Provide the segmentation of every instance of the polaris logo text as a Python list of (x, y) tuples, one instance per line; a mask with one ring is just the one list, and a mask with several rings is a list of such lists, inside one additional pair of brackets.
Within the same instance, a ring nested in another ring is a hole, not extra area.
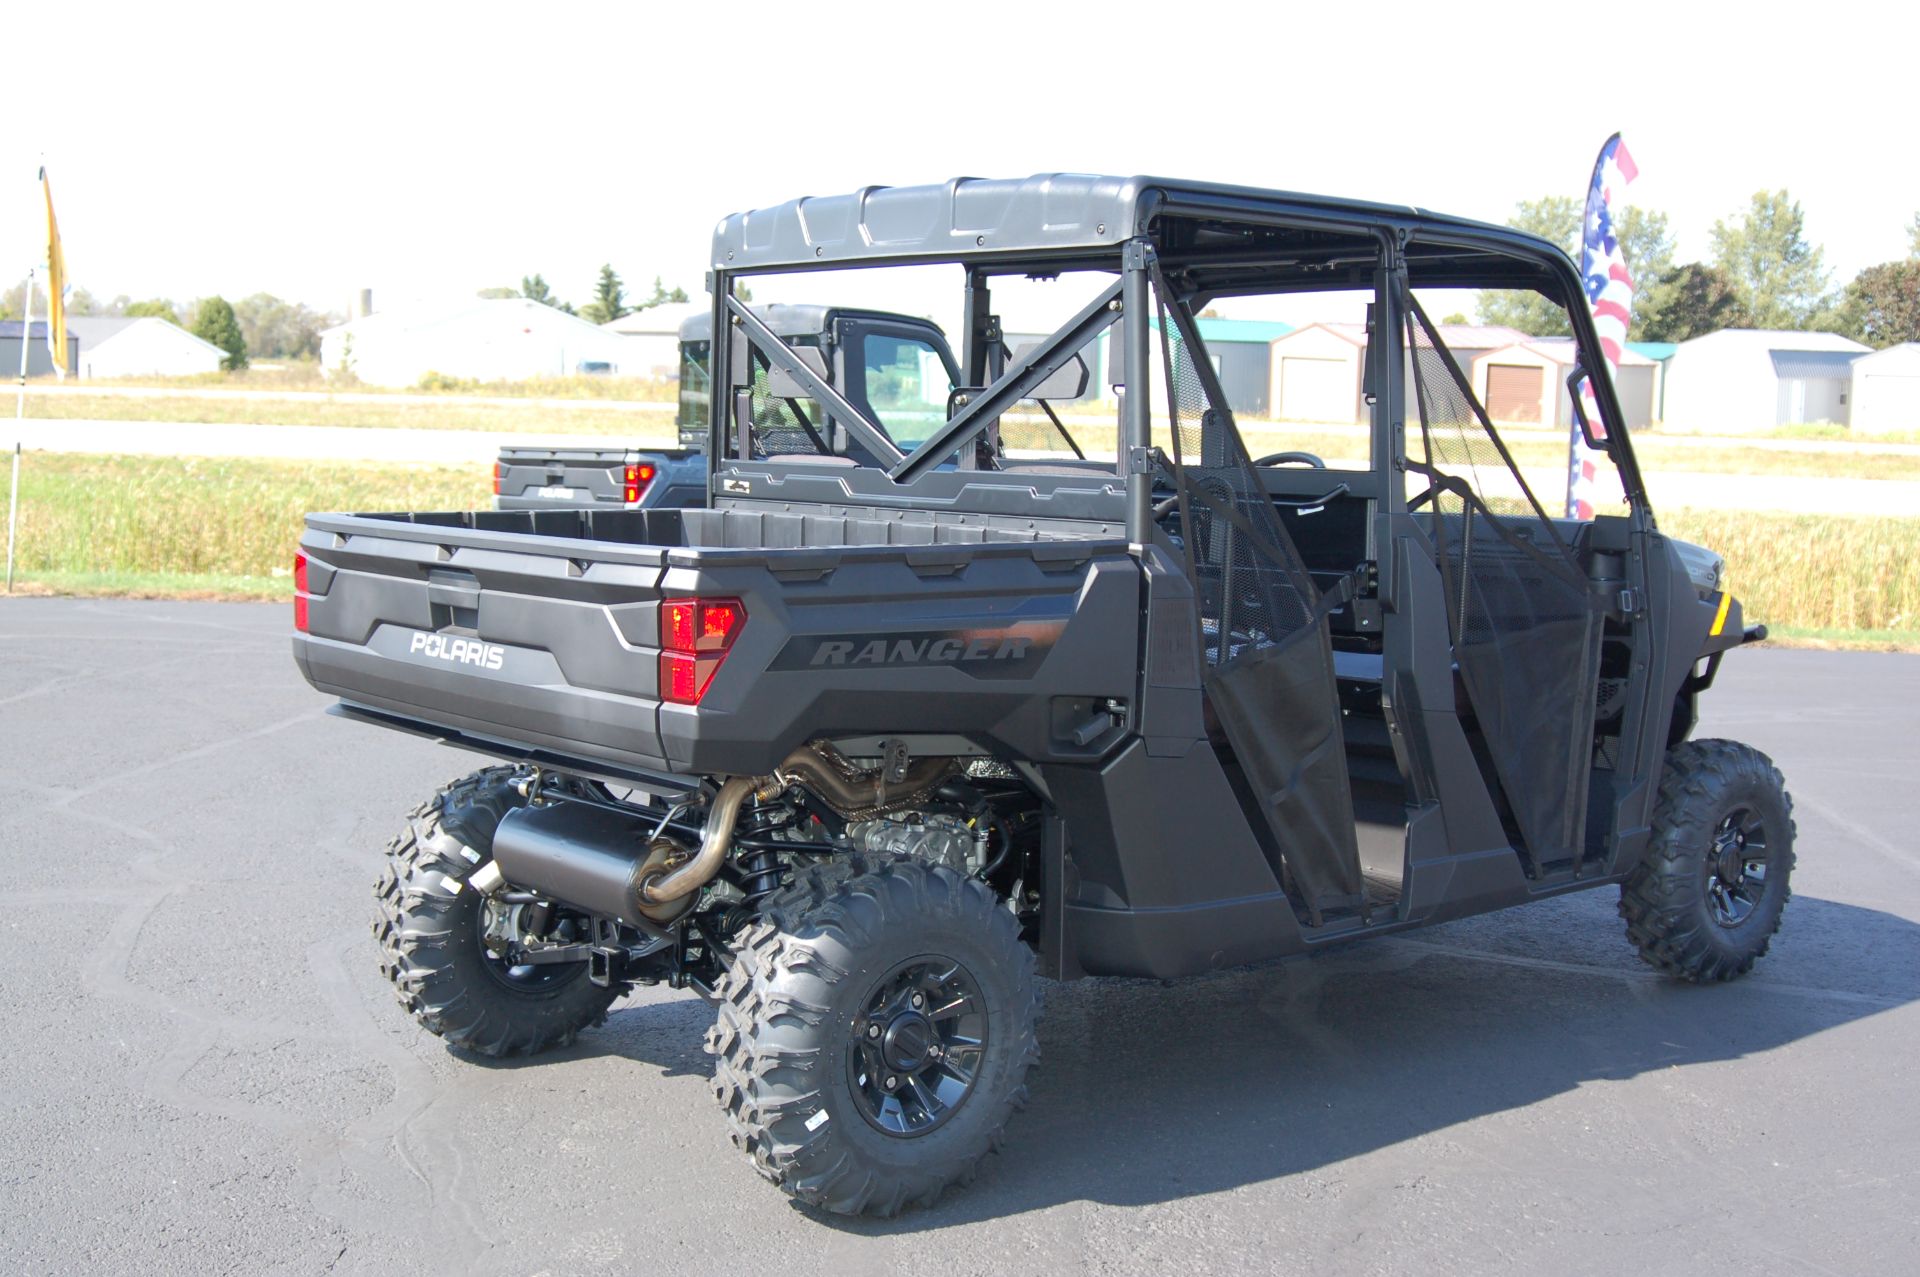
[(859, 666), (892, 664), (907, 665), (993, 661), (1021, 661), (1034, 640), (1027, 636), (993, 636), (971, 638), (874, 639), (862, 643), (851, 640), (832, 640), (820, 642), (809, 663), (813, 666)]
[(502, 670), (506, 650), (500, 646), (472, 639), (415, 631), (411, 638), (409, 652), (428, 656), (454, 663), (475, 665), (491, 671)]

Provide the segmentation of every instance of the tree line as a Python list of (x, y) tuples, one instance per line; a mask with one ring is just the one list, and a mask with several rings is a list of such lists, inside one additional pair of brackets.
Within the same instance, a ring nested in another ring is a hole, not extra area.
[[(134, 299), (124, 293), (104, 302), (85, 288), (75, 287), (69, 292), (65, 311), (69, 317), (158, 317), (189, 331), (225, 351), (223, 369), (245, 369), (253, 359), (318, 359), (322, 332), (345, 321), (341, 314), (321, 311), (262, 292), (232, 303), (217, 294), (184, 305), (167, 298)], [(599, 324), (663, 303), (690, 300), (683, 288), (666, 289), (656, 275), (651, 296), (629, 305), (622, 280), (609, 264), (601, 268), (592, 297), (578, 309), (557, 297), (540, 274), (524, 277), (519, 288), (489, 288), (478, 290), (481, 298), (523, 297)], [(0, 319), (19, 319), (24, 315), (25, 281), (0, 293)], [(34, 282), (33, 313), (43, 319), (48, 312), (45, 288)]]
[(596, 324), (602, 324), (665, 303), (684, 303), (690, 299), (684, 288), (665, 289), (661, 275), (654, 278), (651, 296), (629, 305), (623, 281), (609, 263), (600, 268), (591, 298), (578, 308), (556, 296), (541, 274), (523, 276), (519, 288), (498, 287), (482, 289), (478, 295), (484, 298), (524, 298), (579, 317)]
[[(1842, 287), (1835, 288), (1821, 247), (1806, 240), (1801, 206), (1782, 190), (1756, 192), (1745, 211), (1716, 221), (1710, 231), (1711, 260), (1674, 264), (1675, 250), (1666, 214), (1629, 206), (1614, 228), (1636, 287), (1630, 336), (1639, 340), (1679, 342), (1727, 327), (1836, 332), (1877, 348), (1920, 339), (1920, 212), (1908, 226), (1909, 256), (1865, 268)], [(1536, 336), (1566, 335), (1570, 331), (1564, 310), (1541, 295), (1523, 291), (1491, 290), (1482, 293), (1477, 312), (1482, 323), (1508, 326)], [(1573, 197), (1553, 196), (1518, 202), (1508, 224), (1556, 242), (1578, 260), (1584, 207)]]
[[(252, 358), (283, 359), (318, 358), (321, 331), (342, 321), (342, 317), (262, 292), (232, 303), (217, 294), (184, 305), (165, 298), (135, 300), (124, 293), (104, 302), (84, 288), (76, 287), (67, 294), (66, 313), (69, 317), (155, 317), (171, 322), (225, 351), (223, 366), (230, 370), (246, 367)], [(18, 319), (24, 315), (24, 281), (0, 294), (0, 318)], [(47, 314), (47, 295), (37, 280), (34, 286), (33, 313), (43, 320)]]

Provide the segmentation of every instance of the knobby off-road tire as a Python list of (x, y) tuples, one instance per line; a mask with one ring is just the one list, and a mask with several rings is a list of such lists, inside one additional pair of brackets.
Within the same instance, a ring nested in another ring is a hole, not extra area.
[(1646, 962), (1667, 974), (1690, 981), (1727, 981), (1747, 972), (1767, 950), (1789, 898), (1795, 828), (1783, 778), (1766, 754), (1734, 741), (1705, 739), (1680, 743), (1669, 751), (1655, 809), (1653, 836), (1645, 858), (1622, 886), (1619, 908), (1630, 938)]
[(491, 1057), (527, 1055), (572, 1043), (581, 1029), (600, 1024), (621, 989), (596, 987), (588, 980), (586, 963), (511, 969), (488, 953), (483, 943), (485, 912), (480, 893), (463, 885), (470, 874), (490, 860), (493, 835), (506, 812), (524, 801), (508, 785), (511, 768), (488, 768), (451, 783), (411, 813), (405, 829), (387, 845), (388, 863), (374, 890), (378, 908), (372, 931), (380, 947), (380, 965), (401, 1004), (423, 1027), (458, 1047)]
[[(906, 1204), (929, 1204), (950, 1184), (970, 1180), (983, 1156), (999, 1146), (1006, 1122), (1026, 1102), (1026, 1074), (1039, 1057), (1035, 1034), (1039, 1007), (1032, 952), (1020, 941), (1016, 922), (983, 884), (950, 869), (910, 858), (856, 857), (803, 870), (740, 936), (735, 959), (719, 985), (717, 1019), (704, 1044), (716, 1058), (713, 1092), (727, 1115), (733, 1140), (766, 1178), (803, 1202), (837, 1214), (893, 1215)], [(930, 1031), (941, 1040), (924, 1074), (869, 1069), (884, 1044), (923, 1038)], [(930, 1021), (916, 1025), (913, 999), (924, 989)], [(947, 1068), (955, 1060), (973, 1079), (964, 1089)], [(898, 1096), (879, 1090), (887, 1076), (901, 1084)], [(936, 1097), (925, 1106), (913, 1094)], [(959, 1044), (977, 1036), (978, 1048)]]

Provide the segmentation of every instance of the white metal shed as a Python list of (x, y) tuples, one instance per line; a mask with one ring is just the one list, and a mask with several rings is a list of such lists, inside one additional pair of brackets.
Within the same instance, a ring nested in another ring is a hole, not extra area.
[(1850, 427), (1853, 431), (1862, 434), (1896, 431), (1920, 432), (1920, 343), (1909, 342), (1858, 357), (1851, 365)]
[(1668, 364), (1664, 420), (1669, 425), (1688, 430), (1723, 433), (1747, 433), (1786, 423), (1820, 421), (1847, 422), (1851, 362), (1870, 348), (1835, 333), (1727, 329), (1680, 343)]
[(219, 371), (227, 352), (161, 317), (88, 316), (67, 319), (68, 332), (79, 340), (76, 375), (92, 379), (131, 376), (186, 376)]

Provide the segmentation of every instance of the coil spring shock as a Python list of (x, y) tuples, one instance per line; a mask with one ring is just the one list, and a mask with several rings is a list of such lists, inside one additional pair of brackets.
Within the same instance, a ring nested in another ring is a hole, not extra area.
[(759, 915), (762, 903), (778, 891), (783, 878), (778, 854), (770, 850), (746, 852), (738, 861), (739, 875), (737, 881), (743, 892), (743, 898), (726, 910), (723, 920), (724, 929), (729, 935), (747, 925)]
[(744, 897), (735, 908), (746, 919), (758, 914), (762, 903), (779, 889), (782, 879), (781, 865), (777, 854), (769, 850), (749, 852), (739, 863), (745, 876), (742, 886)]

